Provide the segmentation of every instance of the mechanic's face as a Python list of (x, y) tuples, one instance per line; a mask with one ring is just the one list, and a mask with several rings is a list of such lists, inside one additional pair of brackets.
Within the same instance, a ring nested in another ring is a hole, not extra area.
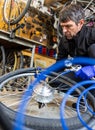
[(76, 35), (81, 29), (84, 23), (84, 20), (80, 20), (78, 24), (77, 24), (73, 21), (71, 20), (67, 22), (61, 22), (60, 24), (62, 28), (63, 32), (63, 33), (66, 37), (68, 39), (72, 39), (74, 35), (75, 37)]

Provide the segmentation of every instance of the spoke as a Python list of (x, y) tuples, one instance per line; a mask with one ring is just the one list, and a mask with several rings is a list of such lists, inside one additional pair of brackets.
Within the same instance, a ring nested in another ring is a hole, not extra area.
[[(47, 84), (47, 81), (42, 81), (42, 80), (34, 87), (33, 92), (30, 97), (29, 95), (26, 99), (22, 100), (23, 95), (27, 90), (27, 82), (30, 76), (32, 77), (36, 74), (28, 72), (30, 73), (24, 73), (16, 75), (15, 75), (11, 78), (5, 79), (7, 80), (2, 83), (1, 84), (1, 89), (3, 86), (3, 90), (0, 93), (0, 101), (6, 105), (8, 107), (13, 110), (17, 111), (20, 104), (24, 102), (25, 101), (27, 102), (25, 110), (25, 114), (30, 116), (42, 118), (48, 118), (52, 119), (52, 117), (55, 119), (59, 119), (60, 117), (59, 113), (60, 111), (60, 105), (65, 95), (64, 90), (69, 89), (69, 87), (70, 87), (72, 83), (69, 82), (62, 79), (62, 76), (60, 79), (60, 76), (55, 76), (57, 77), (56, 82), (58, 79), (58, 86), (53, 88), (52, 85)], [(77, 101), (77, 97), (72, 96), (74, 95), (70, 95), (69, 94), (68, 101), (66, 104), (66, 118), (70, 118), (67, 116), (74, 117), (76, 112), (73, 112), (74, 111), (72, 107), (72, 103), (74, 103)], [(14, 92), (13, 89), (13, 88), (15, 88)], [(20, 90), (17, 88), (21, 88)], [(72, 112), (70, 112), (70, 108), (71, 110)], [(53, 79), (52, 81), (54, 81)], [(70, 83), (70, 86), (69, 85)], [(10, 89), (7, 89), (8, 88)]]

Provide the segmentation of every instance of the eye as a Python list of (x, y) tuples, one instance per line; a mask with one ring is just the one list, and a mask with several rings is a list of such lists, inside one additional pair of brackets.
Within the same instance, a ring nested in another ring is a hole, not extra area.
[(63, 28), (67, 28), (68, 29), (72, 27), (72, 25), (64, 25), (60, 26)]
[(72, 27), (72, 25), (67, 25), (64, 27), (68, 28)]

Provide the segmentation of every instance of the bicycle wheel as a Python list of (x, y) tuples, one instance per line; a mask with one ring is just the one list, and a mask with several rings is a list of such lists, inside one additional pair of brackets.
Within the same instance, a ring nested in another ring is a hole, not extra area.
[(3, 46), (0, 46), (0, 75), (3, 75), (5, 72), (5, 50)]
[(23, 68), (27, 68), (30, 67), (31, 61), (31, 57), (24, 55), (23, 56)]
[(20, 51), (10, 50), (6, 50), (6, 56), (5, 69), (5, 73), (7, 73), (11, 71), (15, 71), (15, 70), (23, 67), (23, 56), (21, 52)]
[[(10, 120), (5, 111), (6, 107), (1, 103), (0, 104), (0, 130), (13, 130), (13, 124)], [(23, 130), (30, 130), (26, 127), (25, 126)], [(33, 130), (35, 129), (33, 129), (32, 128), (30, 129)], [(14, 125), (18, 126), (15, 124), (14, 124)]]
[(8, 72), (16, 70), (17, 60), (17, 55), (15, 51), (9, 50), (7, 51), (6, 52), (6, 58), (5, 69), (5, 73), (9, 73)]
[(3, 18), (6, 23), (10, 25), (13, 25), (17, 23), (23, 18), (29, 7), (31, 2), (31, 0), (27, 0), (26, 2), (23, 2), (23, 0), (6, 0), (4, 1), (3, 10)]
[(21, 51), (16, 51), (17, 56), (17, 60), (16, 69), (19, 69), (23, 67), (24, 61), (23, 62), (24, 57)]
[[(25, 116), (25, 120), (24, 124), (26, 127), (31, 129), (32, 128), (39, 130), (49, 130), (47, 129), (54, 130), (62, 130), (62, 126), (60, 121), (59, 110), (60, 112), (59, 107), (61, 102), (64, 96), (64, 94), (63, 90), (67, 88), (67, 87), (70, 88), (70, 87), (75, 84), (62, 76), (58, 75), (59, 74), (52, 73), (52, 74), (47, 76), (48, 79), (49, 77), (49, 80), (39, 82), (35, 88), (33, 90), (32, 98), (31, 96), (27, 97), (28, 98), (22, 101), (22, 102), (28, 99), (29, 97), (29, 100), (26, 107)], [(23, 69), (12, 72), (0, 78), (0, 88), (4, 87), (4, 91), (0, 92), (0, 101), (4, 104), (3, 108), (8, 116), (9, 116), (10, 120), (13, 121), (15, 120), (15, 115), (22, 98), (22, 96), (24, 93), (29, 83), (29, 81), (30, 77), (33, 81), (33, 79), (36, 75), (36, 71), (38, 73), (37, 69), (30, 68), (28, 69)], [(76, 102), (76, 99), (80, 92), (76, 90), (77, 94), (77, 96), (74, 96), (70, 95), (66, 108), (66, 121), (68, 125), (69, 129), (78, 129), (82, 127), (82, 126), (79, 121), (77, 115), (76, 110), (72, 109), (72, 105), (71, 107), (72, 102)], [(91, 115), (87, 112), (83, 113), (82, 114), (82, 115), (87, 122), (92, 121), (92, 115)], [(55, 80), (60, 83), (57, 87), (53, 87), (53, 88), (48, 84), (53, 81)], [(46, 95), (41, 95), (40, 91), (41, 93), (43, 89), (46, 90)], [(7, 92), (6, 90), (6, 86), (10, 88)], [(14, 92), (13, 90), (14, 86), (16, 88)], [(92, 102), (93, 102), (92, 98), (90, 97), (89, 97)], [(20, 90), (20, 92), (18, 88), (22, 88)]]

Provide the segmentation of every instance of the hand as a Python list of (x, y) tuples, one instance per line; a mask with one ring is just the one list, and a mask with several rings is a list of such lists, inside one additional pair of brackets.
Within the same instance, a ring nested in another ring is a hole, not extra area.
[(84, 80), (87, 79), (89, 79), (95, 76), (95, 66), (86, 66), (84, 67), (83, 67), (77, 71), (75, 73), (76, 77), (79, 77)]

